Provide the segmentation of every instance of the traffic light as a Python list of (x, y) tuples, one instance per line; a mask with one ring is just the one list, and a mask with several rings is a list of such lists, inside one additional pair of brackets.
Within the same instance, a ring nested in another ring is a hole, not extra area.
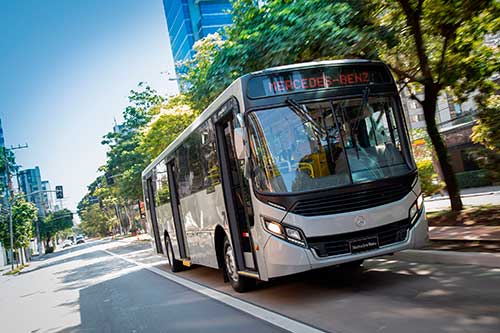
[(56, 187), (56, 198), (59, 199), (63, 199), (64, 195), (63, 194), (63, 186), (59, 186), (61, 185), (57, 186)]
[(107, 184), (108, 185), (112, 185), (114, 184), (114, 180), (113, 176), (111, 172), (106, 172), (105, 175), (106, 180)]

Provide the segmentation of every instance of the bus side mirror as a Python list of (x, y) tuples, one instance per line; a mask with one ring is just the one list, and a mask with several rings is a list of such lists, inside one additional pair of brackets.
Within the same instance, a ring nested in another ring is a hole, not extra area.
[(243, 128), (239, 127), (241, 128), (235, 128), (234, 131), (234, 141), (235, 151), (237, 159), (245, 159), (244, 139), (243, 136)]

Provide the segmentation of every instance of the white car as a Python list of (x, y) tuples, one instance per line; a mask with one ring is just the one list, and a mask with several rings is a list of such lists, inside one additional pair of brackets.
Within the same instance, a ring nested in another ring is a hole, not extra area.
[(63, 248), (65, 248), (73, 245), (73, 241), (71, 239), (67, 239), (63, 242), (62, 247)]

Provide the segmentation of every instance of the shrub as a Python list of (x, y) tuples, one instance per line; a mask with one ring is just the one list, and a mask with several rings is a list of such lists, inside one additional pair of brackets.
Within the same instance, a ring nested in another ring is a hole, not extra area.
[(491, 181), (487, 171), (483, 169), (478, 170), (464, 172), (456, 173), (456, 178), (460, 189), (478, 187), (491, 185)]
[(423, 193), (427, 196), (431, 196), (440, 190), (444, 187), (444, 183), (438, 180), (438, 176), (433, 167), (432, 160), (422, 160), (417, 162), (418, 173), (422, 188)]
[(45, 250), (45, 254), (49, 254), (54, 252), (54, 247), (52, 246), (48, 246)]

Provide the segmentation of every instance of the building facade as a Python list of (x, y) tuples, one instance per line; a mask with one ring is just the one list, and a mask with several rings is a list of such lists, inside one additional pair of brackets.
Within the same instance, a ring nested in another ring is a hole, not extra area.
[(173, 57), (175, 62), (179, 62), (190, 58), (194, 53), (193, 46), (196, 41), (210, 34), (214, 33), (231, 24), (231, 16), (229, 12), (232, 8), (229, 0), (164, 0), (163, 2)]
[(29, 169), (22, 170), (18, 172), (18, 180), (21, 191), (26, 195), (27, 200), (35, 204), (38, 209), (39, 215), (44, 216), (49, 212), (50, 207), (49, 200), (50, 196), (45, 193), (40, 191), (44, 191), (44, 187), (50, 189), (50, 184), (46, 181), (42, 181), (41, 176), (40, 169), (37, 165), (37, 167)]
[(42, 198), (45, 209), (50, 212), (55, 210), (55, 206), (54, 195), (51, 188), (50, 182), (46, 180), (43, 180), (41, 184), (42, 191), (44, 191), (42, 194)]

